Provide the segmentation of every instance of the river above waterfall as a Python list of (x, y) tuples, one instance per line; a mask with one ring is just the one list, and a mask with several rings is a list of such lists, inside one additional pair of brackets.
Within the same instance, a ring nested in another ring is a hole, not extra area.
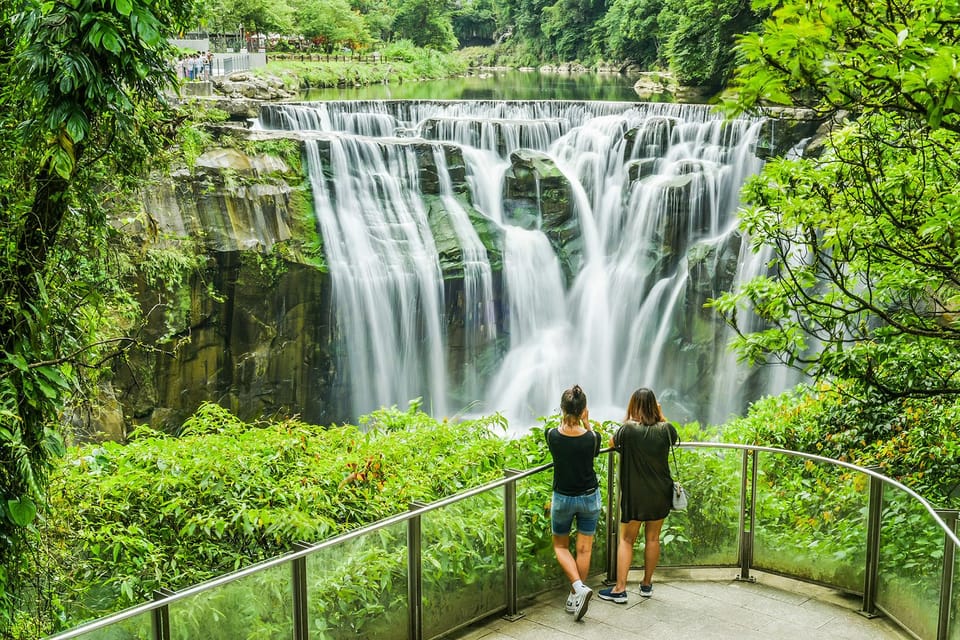
[(729, 331), (705, 303), (764, 267), (767, 257), (753, 253), (736, 227), (740, 187), (764, 165), (756, 153), (763, 118), (726, 121), (706, 105), (598, 101), (370, 100), (264, 105), (257, 128), (297, 131), (305, 142), (315, 211), (332, 283), (338, 358), (334, 383), (348, 392), (354, 417), (383, 405), (403, 406), (416, 397), (434, 415), (501, 412), (517, 431), (558, 410), (561, 390), (579, 383), (586, 389), (593, 419), (621, 419), (630, 393), (640, 385), (655, 389), (670, 420), (720, 423), (761, 395), (781, 391), (796, 380), (784, 369), (747, 370), (728, 350)]
[(633, 88), (633, 79), (629, 76), (611, 73), (550, 73), (533, 70), (488, 70), (448, 79), (335, 88), (311, 89), (303, 92), (302, 99), (307, 101), (350, 100), (546, 100), (622, 101), (637, 101), (637, 95)]

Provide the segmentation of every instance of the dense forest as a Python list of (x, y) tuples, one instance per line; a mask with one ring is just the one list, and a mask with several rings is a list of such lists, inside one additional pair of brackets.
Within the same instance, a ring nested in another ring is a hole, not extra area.
[[(464, 45), (486, 46), (487, 62), (520, 66), (567, 60), (672, 71), (682, 83), (728, 89), (725, 105), (733, 115), (773, 103), (811, 108), (827, 123), (817, 151), (802, 159), (774, 161), (748, 189), (742, 227), (756, 245), (776, 248), (770, 273), (714, 301), (713, 308), (742, 333), (737, 345), (742, 358), (761, 365), (773, 359), (806, 369), (817, 383), (794, 394), (764, 401), (732, 437), (874, 465), (914, 486), (941, 507), (954, 504), (960, 483), (956, 429), (960, 391), (960, 207), (955, 190), (960, 178), (960, 9), (937, 0), (820, 0), (814, 12), (804, 1), (640, 0), (478, 0), (474, 2), (347, 0), (180, 0), (49, 3), (15, 0), (0, 5), (0, 315), (0, 637), (33, 637), (62, 624), (56, 570), (38, 574), (37, 563), (58, 555), (61, 571), (79, 558), (98, 567), (89, 576), (110, 576), (113, 551), (96, 538), (70, 539), (69, 531), (118, 531), (115, 522), (77, 525), (87, 503), (48, 501), (48, 481), (69, 482), (64, 411), (87, 400), (112, 359), (122, 358), (142, 323), (127, 287), (133, 269), (151, 270), (159, 279), (191, 267), (175, 256), (144, 263), (119, 228), (106, 222), (135, 210), (136, 190), (149, 171), (169, 171), (209, 140), (197, 109), (170, 99), (176, 53), (166, 39), (202, 26), (213, 33), (260, 32), (293, 37), (285, 46), (372, 48), (401, 39), (446, 53)], [(211, 550), (222, 566), (259, 559), (274, 547), (255, 547), (245, 555)], [(272, 532), (220, 530), (220, 542), (276, 540)], [(157, 585), (139, 575), (136, 587), (113, 584), (130, 603)], [(742, 310), (748, 303), (767, 323), (759, 332), (745, 327)], [(154, 570), (138, 557), (123, 556), (126, 571)], [(149, 539), (129, 521), (124, 540)], [(86, 476), (66, 491), (82, 492)]]
[(759, 27), (761, 13), (752, 9), (749, 0), (556, 0), (404, 0), (398, 3), (381, 0), (306, 0), (203, 0), (200, 22), (210, 33), (233, 33), (242, 25), (246, 32), (276, 34), (271, 43), (281, 50), (318, 47), (329, 51), (344, 48), (367, 49), (391, 40), (408, 39), (417, 45), (446, 52), (465, 47), (489, 47), (477, 54), (486, 65), (535, 66), (548, 62), (575, 62), (588, 66), (600, 63), (638, 70), (670, 70), (681, 84), (717, 90), (730, 79), (735, 65), (735, 37)]

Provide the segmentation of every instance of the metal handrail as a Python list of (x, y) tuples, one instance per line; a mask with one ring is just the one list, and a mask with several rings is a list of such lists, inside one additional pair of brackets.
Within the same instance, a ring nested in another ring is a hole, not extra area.
[[(406, 522), (427, 513), (547, 470), (554, 466), (551, 462), (465, 491), (409, 510), (325, 540), (212, 579), (177, 591), (163, 597), (90, 622), (50, 637), (50, 640), (66, 640), (107, 627), (118, 622), (150, 612), (156, 609), (222, 586), (257, 573), (281, 566), (319, 551), (391, 526)], [(608, 452), (612, 450), (606, 449), (600, 452)]]
[(808, 453), (763, 446), (727, 443), (685, 442), (678, 446), (688, 448), (722, 448), (762, 452), (794, 456), (832, 465), (839, 466), (862, 473), (905, 492), (921, 504), (952, 542), (960, 548), (960, 537), (950, 528), (932, 505), (915, 491), (899, 482), (884, 475), (872, 469), (863, 467), (847, 462)]
[[(440, 509), (463, 500), (509, 485), (513, 485), (520, 480), (553, 468), (553, 462), (522, 471), (510, 471), (502, 478), (425, 505), (420, 504), (412, 505), (409, 510), (354, 530), (311, 545), (299, 545), (296, 550), (190, 587), (171, 593), (167, 592), (160, 598), (84, 624), (51, 637), (47, 640), (69, 640), (143, 614), (156, 611), (178, 601), (219, 587), (260, 572), (302, 559), (319, 551), (388, 527), (420, 518), (424, 514)], [(909, 487), (874, 470), (858, 466), (850, 463), (812, 454), (764, 446), (727, 443), (695, 442), (683, 442), (678, 446), (689, 449), (708, 448), (739, 450), (745, 453), (760, 452), (793, 456), (849, 469), (858, 472), (903, 491), (922, 505), (953, 544), (960, 548), (960, 539), (929, 502)], [(612, 453), (616, 449), (604, 448), (600, 453)]]

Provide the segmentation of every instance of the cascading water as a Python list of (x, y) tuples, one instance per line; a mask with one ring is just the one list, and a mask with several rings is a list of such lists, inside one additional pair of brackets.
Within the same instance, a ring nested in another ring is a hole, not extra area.
[[(620, 418), (632, 390), (643, 385), (656, 390), (670, 419), (718, 422), (759, 394), (779, 391), (796, 379), (757, 376), (747, 385), (744, 371), (727, 352), (728, 331), (703, 303), (730, 288), (750, 254), (742, 251), (735, 214), (743, 181), (763, 166), (753, 151), (762, 120), (724, 121), (704, 105), (560, 102), (336, 102), (263, 107), (259, 128), (299, 130), (306, 139), (316, 210), (332, 279), (343, 358), (340, 372), (349, 382), (355, 416), (376, 407), (423, 397), (427, 409), (438, 415), (478, 402), (470, 411), (501, 412), (518, 428), (557, 411), (561, 390), (577, 382), (586, 388), (594, 418)], [(446, 234), (456, 237), (458, 274), (440, 265), (448, 257)]]

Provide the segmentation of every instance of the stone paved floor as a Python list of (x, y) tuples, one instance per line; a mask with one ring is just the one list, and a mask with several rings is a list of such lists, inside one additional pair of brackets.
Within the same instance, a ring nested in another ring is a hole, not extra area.
[[(885, 618), (867, 618), (857, 613), (861, 599), (820, 587), (761, 573), (755, 573), (756, 583), (735, 581), (736, 570), (705, 570), (689, 571), (665, 569), (657, 572), (654, 583), (655, 591), (653, 598), (643, 599), (638, 595), (639, 573), (632, 571), (628, 588), (629, 602), (619, 605), (601, 600), (595, 594), (583, 619), (577, 623), (564, 609), (565, 590), (545, 593), (522, 605), (523, 618), (512, 622), (496, 616), (463, 630), (454, 636), (457, 640), (572, 640), (576, 638), (603, 640), (638, 638), (662, 640), (675, 639), (719, 640), (728, 638), (742, 640), (904, 640), (910, 637)], [(602, 587), (598, 579), (590, 584), (596, 590)]]

